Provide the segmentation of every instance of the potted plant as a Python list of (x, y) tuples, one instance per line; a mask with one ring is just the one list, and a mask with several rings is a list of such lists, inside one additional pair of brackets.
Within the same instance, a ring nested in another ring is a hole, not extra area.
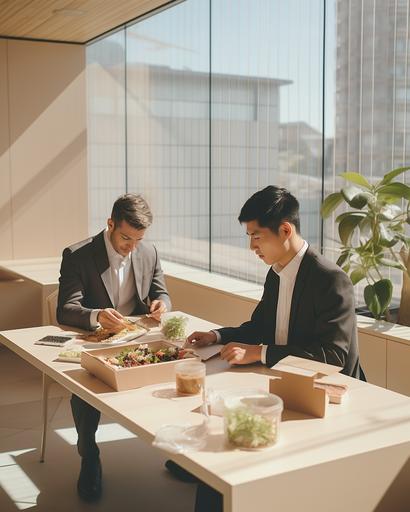
[(393, 286), (391, 280), (385, 276), (387, 271), (392, 268), (401, 270), (403, 274), (403, 282), (398, 320), (403, 325), (410, 325), (410, 260), (409, 255), (410, 239), (406, 233), (406, 225), (410, 224), (410, 187), (402, 182), (394, 181), (396, 177), (410, 169), (410, 167), (402, 167), (388, 172), (377, 184), (372, 184), (363, 176), (355, 172), (346, 172), (341, 174), (349, 183), (338, 192), (330, 194), (324, 201), (321, 208), (322, 218), (328, 218), (336, 208), (344, 202), (350, 207), (349, 211), (343, 212), (336, 217), (341, 245), (341, 254), (336, 263), (349, 275), (354, 285), (366, 279), (367, 284), (364, 289), (364, 300), (369, 310), (376, 319), (386, 318), (392, 298)]

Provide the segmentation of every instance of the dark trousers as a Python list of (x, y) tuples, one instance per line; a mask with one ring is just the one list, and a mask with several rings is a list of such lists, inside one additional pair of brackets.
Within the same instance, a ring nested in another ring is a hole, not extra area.
[(200, 481), (197, 488), (195, 507), (195, 512), (223, 512), (223, 498), (221, 494), (217, 491), (211, 487), (204, 483)]
[(71, 403), (71, 407), (74, 420), (78, 436), (77, 446), (79, 455), (84, 458), (97, 458), (99, 455), (99, 449), (95, 440), (95, 434), (97, 430), (101, 414), (99, 411), (77, 396), (72, 394)]

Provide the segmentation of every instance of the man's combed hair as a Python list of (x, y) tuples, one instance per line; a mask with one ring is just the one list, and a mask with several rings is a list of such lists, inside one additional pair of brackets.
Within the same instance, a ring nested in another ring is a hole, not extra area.
[(297, 200), (288, 190), (274, 186), (267, 186), (267, 187), (255, 193), (247, 200), (242, 208), (238, 219), (240, 223), (253, 221), (257, 221), (261, 227), (268, 227), (273, 233), (278, 233), (280, 225), (284, 222), (288, 222), (294, 225), (298, 234), (300, 231), (299, 205)]
[(132, 227), (139, 230), (148, 228), (152, 224), (153, 216), (147, 202), (140, 195), (132, 194), (126, 194), (119, 197), (114, 203), (111, 215), (111, 219), (113, 220), (116, 228), (122, 221), (127, 222)]

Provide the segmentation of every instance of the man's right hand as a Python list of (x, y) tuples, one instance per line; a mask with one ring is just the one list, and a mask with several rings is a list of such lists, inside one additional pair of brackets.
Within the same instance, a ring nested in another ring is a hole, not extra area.
[(216, 342), (217, 341), (217, 337), (215, 333), (216, 332), (211, 331), (207, 332), (198, 332), (200, 331), (192, 333), (188, 338), (187, 337), (186, 344), (187, 346), (191, 345), (199, 347), (209, 345)]
[(112, 308), (103, 309), (98, 313), (97, 320), (103, 328), (111, 330), (115, 332), (120, 330), (124, 328), (124, 318), (119, 312)]

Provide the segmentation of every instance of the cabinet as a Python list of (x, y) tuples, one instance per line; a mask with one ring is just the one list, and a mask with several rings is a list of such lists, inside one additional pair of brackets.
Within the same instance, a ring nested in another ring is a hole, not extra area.
[(368, 382), (408, 396), (410, 396), (410, 328), (387, 322), (382, 322), (358, 315), (358, 329), (359, 347), (361, 364), (365, 372)]
[(387, 353), (387, 340), (373, 335), (366, 332), (359, 332), (359, 345), (360, 361), (368, 382), (382, 387), (386, 387), (387, 378), (386, 377)]
[(410, 396), (410, 344), (408, 343), (394, 342), (389, 340), (387, 346), (387, 389), (401, 393)]

